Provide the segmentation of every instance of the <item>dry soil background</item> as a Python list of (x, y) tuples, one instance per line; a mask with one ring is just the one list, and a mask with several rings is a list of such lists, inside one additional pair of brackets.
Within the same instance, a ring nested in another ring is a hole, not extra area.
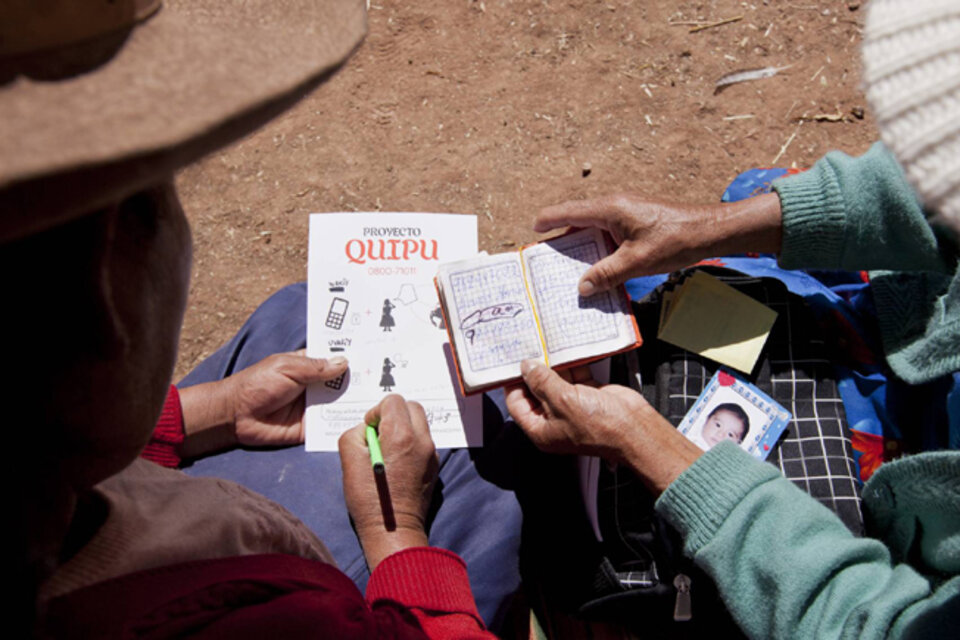
[[(308, 213), (332, 211), (428, 211), (478, 214), (481, 249), (498, 252), (536, 238), (529, 227), (539, 207), (564, 200), (630, 190), (684, 201), (714, 201), (737, 173), (753, 166), (807, 166), (831, 148), (863, 153), (877, 134), (858, 85), (863, 6), (848, 0), (670, 2), (665, 0), (426, 0), (402, 2), (370, 0), (368, 36), (360, 49), (334, 78), (297, 107), (252, 136), (182, 172), (177, 183), (195, 234), (194, 274), (177, 367), (178, 378), (229, 338), (254, 308), (276, 289), (305, 277)], [(717, 94), (714, 83), (730, 72), (771, 66), (782, 68), (774, 77), (734, 85)]]

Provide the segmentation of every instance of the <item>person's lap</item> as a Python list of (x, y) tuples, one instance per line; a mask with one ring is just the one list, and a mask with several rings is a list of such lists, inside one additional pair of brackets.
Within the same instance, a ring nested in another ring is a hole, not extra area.
[[(518, 563), (521, 521), (520, 508), (512, 491), (506, 490), (481, 477), (478, 467), (502, 478), (511, 476), (512, 456), (496, 444), (501, 440), (491, 437), (491, 446), (478, 450), (438, 450), (440, 461), (438, 504), (430, 526), (430, 544), (457, 552), (465, 561), (478, 608), (488, 625), (496, 626), (501, 610), (520, 583)], [(324, 541), (340, 568), (363, 590), (369, 576), (363, 554), (350, 523), (343, 499), (341, 463), (337, 453), (307, 453), (301, 446), (281, 449), (261, 450), (238, 449), (194, 461), (183, 470), (193, 476), (210, 476), (233, 480), (272, 499), (296, 515)], [(306, 345), (306, 284), (301, 282), (278, 291), (258, 308), (233, 339), (195, 368), (177, 386), (186, 387), (223, 378), (245, 368), (274, 353), (298, 350)], [(485, 434), (497, 435), (505, 426), (502, 394), (489, 397), (484, 404)]]

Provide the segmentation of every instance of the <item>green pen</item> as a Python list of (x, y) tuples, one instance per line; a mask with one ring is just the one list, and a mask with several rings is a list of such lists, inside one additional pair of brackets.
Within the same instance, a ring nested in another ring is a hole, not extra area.
[(385, 470), (385, 466), (379, 441), (377, 429), (376, 425), (367, 424), (366, 427), (366, 440), (374, 473), (377, 474), (383, 474)]

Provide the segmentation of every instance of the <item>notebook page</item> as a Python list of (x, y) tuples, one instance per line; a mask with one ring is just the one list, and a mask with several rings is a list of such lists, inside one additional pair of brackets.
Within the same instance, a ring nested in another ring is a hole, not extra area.
[(542, 349), (523, 277), (522, 267), (517, 253), (488, 256), (442, 265), (438, 271), (437, 278), (443, 294), (461, 375), (468, 390), (519, 376), (519, 364), (524, 358), (543, 359)]
[(583, 299), (576, 289), (580, 278), (588, 267), (608, 254), (606, 241), (601, 230), (590, 228), (543, 242), (525, 249), (522, 253), (551, 366), (619, 350), (635, 342), (636, 336), (625, 296), (618, 290), (605, 292)]

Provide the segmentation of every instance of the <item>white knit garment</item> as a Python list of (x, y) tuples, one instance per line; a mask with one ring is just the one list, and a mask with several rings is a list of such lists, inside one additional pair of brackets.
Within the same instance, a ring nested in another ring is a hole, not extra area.
[(955, 228), (960, 230), (960, 0), (869, 0), (863, 46), (865, 91), (875, 115), (882, 140), (898, 159), (925, 206), (936, 212)]

